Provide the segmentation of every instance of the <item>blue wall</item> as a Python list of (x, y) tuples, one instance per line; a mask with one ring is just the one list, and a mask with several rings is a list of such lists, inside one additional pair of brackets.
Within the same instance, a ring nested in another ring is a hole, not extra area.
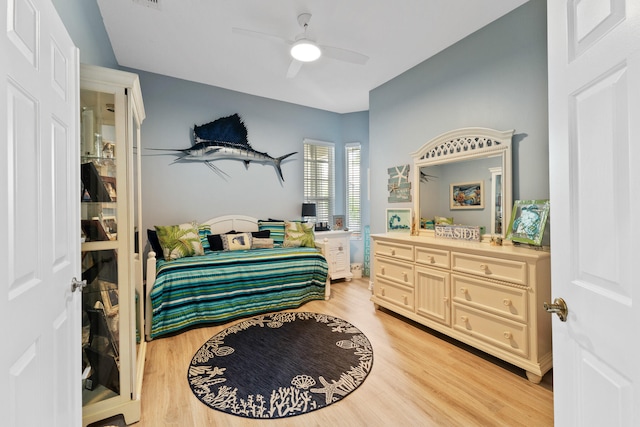
[[(384, 212), (387, 207), (413, 207), (409, 204), (387, 204), (387, 168), (412, 162), (410, 154), (431, 138), (451, 129), (474, 126), (516, 130), (514, 149), (514, 199), (548, 198), (546, 4), (544, 0), (533, 0), (403, 74), (371, 91), (369, 111), (341, 115), (135, 70), (140, 76), (147, 117), (142, 127), (143, 146), (159, 148), (184, 148), (189, 146), (191, 127), (233, 113), (239, 113), (247, 125), (250, 142), (255, 149), (276, 156), (302, 149), (303, 137), (336, 142), (337, 166), (337, 213), (344, 213), (344, 142), (361, 142), (363, 151), (363, 224), (371, 224), (372, 232), (384, 232)], [(203, 219), (228, 213), (291, 218), (298, 218), (302, 196), (302, 163), (300, 154), (283, 165), (284, 183), (279, 182), (273, 167), (253, 163), (247, 171), (239, 161), (220, 161), (215, 164), (231, 176), (226, 181), (201, 164), (170, 164), (172, 156), (151, 156), (152, 152), (145, 150), (142, 165), (144, 226)], [(118, 68), (95, 1), (79, 0), (53, 0), (72, 37), (81, 50), (81, 62)], [(352, 243), (352, 262), (363, 262), (362, 241)]]
[[(242, 162), (231, 160), (216, 161), (215, 165), (228, 174), (228, 178), (221, 177), (201, 163), (186, 163), (170, 164), (175, 157), (147, 150), (143, 152), (142, 171), (143, 225), (146, 229), (154, 225), (169, 224), (193, 220), (201, 221), (215, 216), (227, 214), (242, 214), (265, 218), (299, 218), (303, 199), (302, 177), (303, 173), (302, 151), (304, 137), (336, 143), (336, 215), (345, 213), (344, 168), (344, 142), (360, 142), (365, 150), (368, 143), (368, 112), (339, 114), (277, 101), (128, 68), (127, 70), (139, 74), (147, 117), (142, 126), (142, 147), (165, 148), (188, 148), (191, 144), (191, 134), (194, 123), (200, 125), (221, 117), (236, 113), (241, 114), (249, 133), (249, 141), (256, 150), (266, 152), (275, 157), (291, 152), (299, 152), (281, 165), (285, 181), (280, 182), (272, 165), (251, 164), (247, 171)], [(96, 2), (84, 0), (53, 0), (54, 4), (74, 41), (80, 49), (81, 62), (119, 69)], [(361, 262), (363, 257), (362, 242), (354, 242), (351, 249), (356, 261)], [(362, 207), (366, 213), (368, 206)]]
[(475, 126), (502, 130), (515, 129), (513, 161), (514, 171), (513, 181), (514, 199), (545, 199), (549, 197), (548, 164), (546, 9), (545, 0), (532, 0), (522, 6), (410, 70), (370, 92), (370, 113), (371, 233), (385, 232), (384, 213), (387, 207), (413, 207), (411, 203), (387, 204), (387, 168), (413, 162), (410, 154), (432, 138), (452, 129)]
[[(171, 165), (174, 155), (162, 155), (146, 149), (143, 159), (143, 201), (145, 226), (167, 224), (194, 219), (200, 221), (218, 215), (238, 213), (264, 218), (299, 218), (303, 194), (303, 168), (302, 155), (304, 138), (335, 142), (338, 182), (343, 182), (344, 174), (340, 165), (344, 164), (343, 137), (366, 143), (368, 116), (365, 112), (343, 115), (263, 98), (141, 71), (136, 71), (140, 76), (147, 117), (143, 125), (143, 142), (145, 147), (162, 148), (188, 148), (191, 144), (191, 133), (194, 124), (200, 125), (221, 117), (237, 113), (241, 116), (248, 130), (249, 140), (255, 150), (266, 152), (275, 158), (291, 152), (298, 153), (281, 164), (285, 181), (280, 183), (273, 165), (252, 164), (246, 170), (243, 162), (231, 160), (215, 161), (215, 165), (230, 176), (224, 179), (201, 163), (179, 163)], [(344, 213), (344, 185), (337, 185), (337, 200), (336, 213)]]

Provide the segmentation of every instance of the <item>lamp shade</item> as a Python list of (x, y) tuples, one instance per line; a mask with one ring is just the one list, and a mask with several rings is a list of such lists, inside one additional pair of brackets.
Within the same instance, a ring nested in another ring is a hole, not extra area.
[(314, 203), (303, 203), (302, 206), (302, 217), (315, 217), (316, 215), (316, 204)]

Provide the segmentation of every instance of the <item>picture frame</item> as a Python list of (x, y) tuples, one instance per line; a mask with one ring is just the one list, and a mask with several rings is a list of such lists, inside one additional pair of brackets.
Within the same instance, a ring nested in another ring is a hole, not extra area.
[(114, 177), (106, 176), (102, 176), (100, 177), (109, 196), (112, 202), (116, 202), (117, 200), (117, 193), (116, 178)]
[[(113, 202), (103, 180), (93, 162), (89, 162), (81, 164), (81, 180), (82, 184), (81, 201), (86, 202)], [(115, 183), (115, 177), (114, 179), (114, 185)]]
[(343, 215), (334, 215), (333, 218), (333, 225), (332, 229), (335, 230), (343, 230), (345, 226), (345, 216)]
[(410, 208), (386, 208), (386, 233), (393, 233), (397, 232), (404, 233), (411, 233), (412, 216), (412, 212)]
[(450, 204), (450, 209), (454, 210), (463, 209), (484, 209), (484, 182), (481, 180), (475, 181), (459, 183), (450, 183), (450, 194), (449, 198)]
[(103, 223), (98, 219), (84, 220), (84, 218), (81, 222), (81, 227), (83, 234), (84, 232), (86, 242), (101, 241), (108, 241), (112, 239), (105, 229)]
[(104, 308), (105, 313), (108, 317), (112, 317), (119, 313), (119, 295), (117, 285), (112, 283), (100, 280), (99, 283), (101, 290), (101, 297)]
[(517, 243), (524, 243), (540, 247), (543, 236), (550, 209), (550, 205), (549, 200), (515, 200), (507, 235), (507, 239)]
[[(108, 235), (109, 235), (112, 241), (117, 234), (117, 226), (116, 217), (114, 216), (102, 216), (101, 220), (103, 227)], [(96, 217), (95, 217), (91, 219), (100, 219)]]

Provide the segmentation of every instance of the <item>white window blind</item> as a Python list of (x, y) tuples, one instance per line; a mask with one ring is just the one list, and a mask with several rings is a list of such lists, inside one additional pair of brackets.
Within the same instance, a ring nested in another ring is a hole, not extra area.
[(330, 223), (332, 217), (334, 213), (335, 195), (335, 183), (334, 144), (329, 142), (306, 139), (304, 141), (304, 202), (316, 203), (316, 222), (325, 222)]
[(362, 228), (361, 219), (361, 148), (359, 143), (351, 143), (346, 145), (346, 190), (347, 216), (346, 220), (348, 229), (353, 232), (353, 237), (360, 237)]

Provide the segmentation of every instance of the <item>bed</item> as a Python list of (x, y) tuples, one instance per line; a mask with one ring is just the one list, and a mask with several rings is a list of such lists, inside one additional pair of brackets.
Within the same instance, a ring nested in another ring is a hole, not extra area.
[[(150, 251), (147, 258), (146, 327), (147, 340), (179, 332), (187, 328), (202, 324), (224, 322), (261, 313), (298, 307), (311, 300), (329, 299), (330, 287), (327, 262), (320, 249), (307, 247), (288, 248), (277, 247), (273, 248), (230, 251), (206, 251), (204, 255), (183, 258), (167, 261)], [(240, 232), (255, 232), (259, 230), (258, 219), (247, 216), (232, 215), (214, 218), (202, 224), (211, 227), (211, 234), (223, 234), (233, 230)]]

